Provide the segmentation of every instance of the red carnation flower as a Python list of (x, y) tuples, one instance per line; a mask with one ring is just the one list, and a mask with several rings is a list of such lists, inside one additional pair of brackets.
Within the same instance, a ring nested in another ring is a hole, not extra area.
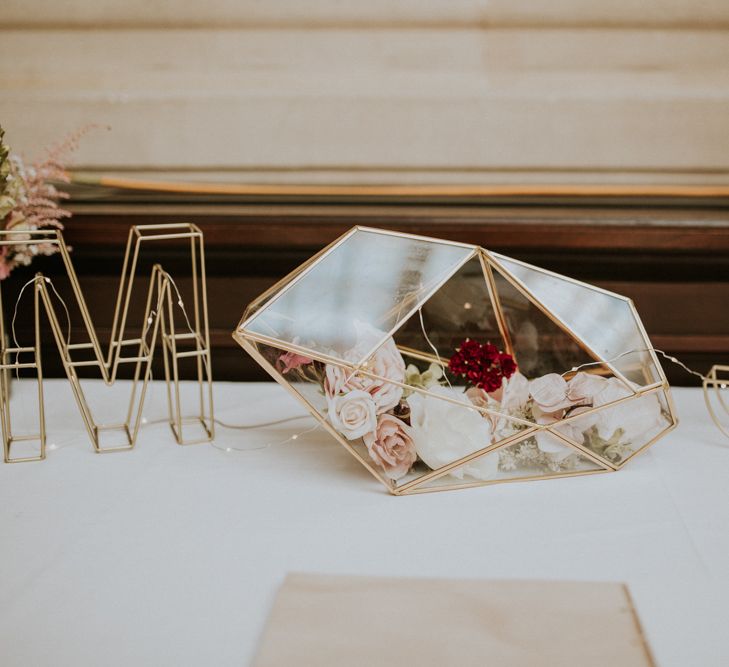
[(496, 346), (489, 342), (482, 344), (474, 340), (466, 339), (460, 345), (449, 361), (449, 369), (452, 374), (464, 378), (471, 384), (489, 392), (497, 391), (502, 385), (503, 378), (508, 378), (518, 369), (513, 356), (499, 350)]

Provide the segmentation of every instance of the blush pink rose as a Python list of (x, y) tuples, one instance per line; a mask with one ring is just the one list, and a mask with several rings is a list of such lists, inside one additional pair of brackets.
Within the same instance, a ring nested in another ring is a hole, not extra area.
[(592, 404), (594, 396), (600, 393), (605, 387), (607, 381), (606, 378), (593, 374), (582, 372), (578, 372), (568, 383), (567, 397), (575, 405)]
[(366, 371), (380, 377), (374, 378), (360, 374), (356, 374), (350, 369), (327, 364), (325, 368), (325, 392), (330, 397), (355, 390), (365, 391), (370, 394), (376, 406), (378, 415), (384, 413), (398, 405), (402, 396), (403, 388), (387, 380), (403, 383), (405, 379), (405, 363), (393, 339), (391, 338), (381, 345), (365, 367)]
[(282, 374), (286, 374), (290, 371), (298, 368), (304, 365), (307, 365), (313, 362), (313, 359), (293, 352), (287, 352), (278, 357), (278, 363), (281, 370)]
[(364, 435), (363, 439), (366, 445), (370, 456), (375, 463), (382, 468), (389, 479), (397, 480), (406, 475), (416, 460), (417, 456), (414, 443), (412, 439), (409, 426), (399, 419), (389, 414), (384, 414), (379, 417), (375, 432)]

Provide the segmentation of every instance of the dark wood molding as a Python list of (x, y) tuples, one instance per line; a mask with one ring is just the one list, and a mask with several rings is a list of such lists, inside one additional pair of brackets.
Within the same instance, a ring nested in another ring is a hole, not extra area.
[(712, 250), (729, 253), (729, 208), (684, 207), (642, 208), (531, 206), (356, 205), (252, 204), (247, 206), (218, 204), (178, 206), (102, 205), (74, 205), (75, 218), (67, 234), (79, 244), (117, 244), (125, 242), (131, 218), (136, 225), (178, 221), (192, 221), (204, 228), (207, 246), (242, 246), (249, 249), (279, 247), (313, 249), (324, 245), (357, 224), (452, 239), (493, 248), (667, 251), (684, 252)]

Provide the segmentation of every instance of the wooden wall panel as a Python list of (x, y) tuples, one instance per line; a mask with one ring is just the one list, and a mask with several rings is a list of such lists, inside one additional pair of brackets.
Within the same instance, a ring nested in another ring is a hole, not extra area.
[(116, 28), (0, 29), (0, 115), (10, 143), (30, 155), (86, 122), (110, 125), (111, 132), (96, 132), (84, 141), (76, 159), (79, 169), (95, 174), (114, 172), (248, 182), (388, 183), (591, 182), (729, 183), (729, 29), (604, 27), (505, 27), (475, 24), (461, 27), (313, 27), (200, 29)]
[(4, 0), (3, 15), (8, 24), (18, 26), (59, 25), (92, 27), (141, 25), (150, 26), (282, 26), (321, 25), (325, 26), (366, 25), (382, 26), (395, 25), (620, 25), (675, 26), (728, 24), (729, 6), (721, 0), (615, 0), (608, 2), (577, 0), (530, 0), (523, 2), (508, 0), (367, 0), (278, 0), (271, 2), (256, 0), (208, 0), (204, 3), (166, 0)]

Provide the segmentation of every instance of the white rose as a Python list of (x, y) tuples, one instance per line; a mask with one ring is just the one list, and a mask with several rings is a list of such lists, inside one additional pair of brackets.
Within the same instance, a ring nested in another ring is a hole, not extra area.
[(332, 397), (327, 396), (329, 418), (332, 425), (349, 440), (354, 440), (375, 431), (377, 426), (376, 406), (369, 393), (361, 390), (353, 390), (343, 395)]
[[(464, 394), (454, 389), (443, 387), (434, 387), (429, 390), (434, 396), (414, 393), (406, 399), (411, 411), (411, 434), (418, 456), (432, 469), (437, 469), (452, 462), (490, 445), (492, 435), (490, 422), (477, 411), (461, 405), (456, 405), (435, 396), (447, 397), (462, 402)], [(450, 471), (450, 475), (460, 479), (467, 475), (481, 480), (492, 479), (498, 471), (498, 455), (494, 453), (471, 461)]]

